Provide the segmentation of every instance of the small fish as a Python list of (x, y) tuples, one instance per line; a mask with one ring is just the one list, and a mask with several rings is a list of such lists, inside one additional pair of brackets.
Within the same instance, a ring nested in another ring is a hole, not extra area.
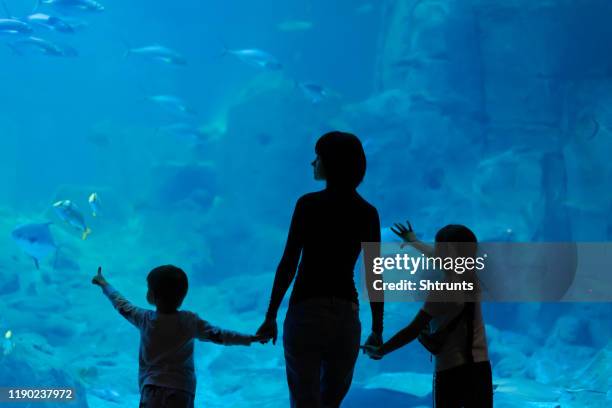
[(121, 401), (120, 395), (117, 391), (109, 389), (90, 389), (89, 392), (93, 395), (101, 399), (111, 402), (116, 403), (120, 403)]
[(74, 48), (66, 46), (62, 46), (40, 38), (32, 36), (20, 39), (8, 44), (9, 46), (17, 55), (23, 55), (23, 49), (31, 48), (43, 54), (43, 55), (59, 57), (74, 57), (78, 56), (78, 52)]
[(11, 330), (7, 330), (4, 335), (3, 341), (2, 344), (3, 355), (6, 356), (10, 354), (13, 350), (15, 346), (13, 341), (12, 338), (13, 335)]
[(128, 49), (125, 54), (125, 58), (131, 55), (139, 56), (144, 58), (163, 62), (169, 64), (183, 66), (187, 64), (186, 58), (177, 52), (167, 47), (159, 45), (151, 45), (142, 47)]
[(190, 116), (195, 115), (195, 111), (189, 106), (180, 98), (176, 96), (170, 95), (156, 95), (146, 98), (162, 107), (169, 112), (172, 113), (184, 116)]
[(306, 97), (308, 99), (314, 104), (318, 103), (330, 96), (328, 90), (322, 86), (315, 83), (302, 82), (298, 82), (297, 86), (303, 93)]
[(65, 11), (76, 11), (97, 12), (101, 12), (105, 9), (103, 5), (93, 0), (38, 0), (37, 9), (41, 4), (50, 5), (56, 7)]
[(58, 248), (55, 243), (49, 227), (52, 222), (47, 222), (43, 223), (37, 223), (27, 224), (19, 226), (12, 231), (11, 236), (19, 248), (28, 255), (33, 258), (36, 268), (39, 269), (39, 262), (52, 253), (56, 253)]
[(164, 126), (160, 128), (161, 131), (170, 135), (186, 140), (190, 142), (196, 142), (201, 140), (205, 138), (206, 134), (201, 130), (195, 126), (190, 124), (180, 122), (182, 123), (175, 123), (170, 125)]
[(232, 50), (226, 48), (222, 54), (223, 55), (232, 55), (244, 62), (255, 67), (271, 70), (278, 70), (282, 69), (282, 64), (272, 55), (262, 50), (256, 49), (248, 49)]
[(310, 30), (314, 24), (312, 22), (304, 20), (288, 20), (282, 22), (277, 25), (277, 29), (280, 31), (289, 32)]
[(95, 217), (100, 214), (100, 209), (101, 203), (100, 205), (100, 200), (97, 193), (95, 192), (89, 195), (88, 201), (90, 208), (92, 212), (92, 216)]
[(25, 18), (28, 22), (45, 28), (49, 30), (55, 31), (63, 33), (74, 33), (75, 31), (73, 27), (69, 23), (64, 20), (57, 17), (41, 13), (35, 13), (29, 15)]
[(75, 204), (69, 200), (62, 200), (52, 204), (58, 216), (65, 222), (83, 232), (81, 237), (84, 241), (91, 232), (91, 229), (87, 227), (83, 216)]
[(4, 34), (15, 35), (27, 35), (33, 32), (32, 27), (27, 23), (20, 20), (15, 19), (11, 18), (0, 18), (0, 35)]

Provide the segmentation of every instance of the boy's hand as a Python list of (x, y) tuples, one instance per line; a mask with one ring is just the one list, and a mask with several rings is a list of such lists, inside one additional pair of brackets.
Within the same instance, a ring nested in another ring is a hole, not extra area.
[(409, 221), (407, 221), (407, 227), (400, 223), (394, 223), (394, 227), (389, 228), (405, 242), (410, 243), (417, 241), (417, 238)]
[(92, 278), (92, 283), (101, 287), (108, 285), (108, 283), (102, 274), (102, 270), (100, 265), (97, 270), (97, 274)]

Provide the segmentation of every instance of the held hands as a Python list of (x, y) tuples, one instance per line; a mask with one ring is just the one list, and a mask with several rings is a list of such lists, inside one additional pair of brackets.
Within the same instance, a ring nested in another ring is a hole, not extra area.
[(257, 334), (249, 336), (249, 340), (251, 344), (257, 342), (264, 343), (268, 341), (269, 340), (262, 336)]
[(364, 345), (359, 347), (363, 350), (364, 354), (367, 354), (370, 358), (374, 360), (378, 360), (382, 359), (384, 355), (381, 350), (381, 347), (369, 345)]
[(274, 346), (277, 340), (278, 332), (276, 320), (271, 318), (266, 318), (262, 324), (257, 331), (255, 336), (256, 340), (254, 341), (258, 341), (262, 344), (267, 344), (271, 339)]
[[(405, 242), (410, 243), (416, 242), (418, 240), (409, 221), (406, 221), (407, 227), (400, 223), (395, 223), (394, 226), (390, 228), (393, 232)], [(403, 247), (405, 245), (402, 245), (402, 249)]]
[(382, 338), (379, 334), (371, 333), (364, 345), (359, 347), (363, 350), (363, 353), (367, 355), (371, 358), (375, 360), (379, 360), (383, 358), (383, 353), (381, 352), (381, 348), (383, 343)]
[(105, 278), (102, 274), (102, 270), (101, 266), (99, 266), (97, 272), (97, 273), (92, 279), (92, 284), (97, 285), (101, 287), (108, 285), (108, 283)]

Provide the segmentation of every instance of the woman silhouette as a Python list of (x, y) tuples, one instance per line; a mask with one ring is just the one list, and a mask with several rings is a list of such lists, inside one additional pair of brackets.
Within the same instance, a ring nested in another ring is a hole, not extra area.
[[(326, 180), (325, 190), (304, 195), (296, 203), (284, 253), (277, 269), (266, 319), (256, 334), (276, 342), (277, 334), (276, 315), (283, 298), (297, 272), (297, 276), (284, 324), (283, 341), (291, 406), (301, 408), (338, 407), (349, 389), (360, 344), (361, 324), (359, 319), (358, 298), (353, 275), (354, 267), (361, 250), (361, 242), (380, 242), (380, 224), (377, 210), (355, 191), (365, 175), (366, 160), (361, 141), (352, 134), (334, 131), (323, 135), (315, 145), (316, 158), (313, 163), (315, 180)], [(382, 344), (383, 302), (370, 302), (372, 317), (372, 330), (366, 344), (375, 347)], [(365, 280), (374, 279), (368, 275)]]

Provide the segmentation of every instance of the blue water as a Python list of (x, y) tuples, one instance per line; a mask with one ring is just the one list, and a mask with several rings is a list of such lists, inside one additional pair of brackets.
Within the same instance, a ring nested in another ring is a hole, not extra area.
[[(191, 287), (183, 307), (223, 327), (253, 333), (263, 319), (294, 203), (301, 194), (324, 187), (311, 178), (315, 140), (331, 128), (354, 132), (364, 141), (369, 170), (359, 192), (379, 209), (385, 239), (391, 239), (387, 226), (409, 218), (423, 239), (431, 239), (440, 226), (458, 222), (470, 226), (482, 241), (609, 241), (612, 237), (612, 193), (609, 188), (612, 117), (612, 63), (609, 1), (516, 0), (508, 4), (491, 0), (277, 1), (135, 1), (102, 0), (104, 12), (72, 12), (45, 4), (37, 11), (59, 16), (77, 28), (69, 35), (35, 27), (33, 34), (0, 34), (0, 68), (0, 332), (12, 331), (0, 357), (0, 386), (70, 385), (78, 389), (81, 407), (134, 406), (137, 402), (137, 334), (89, 281), (101, 264), (109, 281), (137, 305), (145, 306), (146, 274), (155, 265), (172, 262), (187, 270)], [(605, 407), (611, 404), (609, 377), (612, 373), (611, 304), (529, 304), (484, 304), (498, 407)], [(198, 343), (196, 354), (198, 389), (196, 403), (214, 407), (280, 407), (288, 405), (282, 346), (258, 345), (246, 350)], [(434, 370), (428, 354), (416, 343), (377, 363), (360, 357), (345, 407), (431, 405), (428, 375)], [(18, 225), (48, 221), (60, 255), (42, 258), (39, 271), (10, 235)], [(84, 242), (79, 231), (60, 220), (51, 205), (67, 198), (79, 207), (92, 234)], [(176, 65), (125, 53), (130, 49), (157, 44), (164, 45), (185, 57), (187, 65)], [(255, 67), (222, 50), (263, 49), (283, 64), (281, 71)], [(386, 306), (385, 338), (409, 322), (419, 305), (402, 303)], [(78, 50), (78, 57), (45, 55), (26, 41), (29, 35)], [(175, 113), (149, 99), (156, 94), (180, 97), (193, 114)], [(31, 14), (34, 1), (4, 0), (13, 18)], [(319, 102), (301, 90), (299, 84), (313, 82), (327, 90)], [(101, 213), (94, 219), (86, 200), (95, 191), (101, 199)], [(363, 307), (362, 322), (369, 327), (367, 308)], [(176, 131), (178, 125), (192, 129), (189, 135)]]

